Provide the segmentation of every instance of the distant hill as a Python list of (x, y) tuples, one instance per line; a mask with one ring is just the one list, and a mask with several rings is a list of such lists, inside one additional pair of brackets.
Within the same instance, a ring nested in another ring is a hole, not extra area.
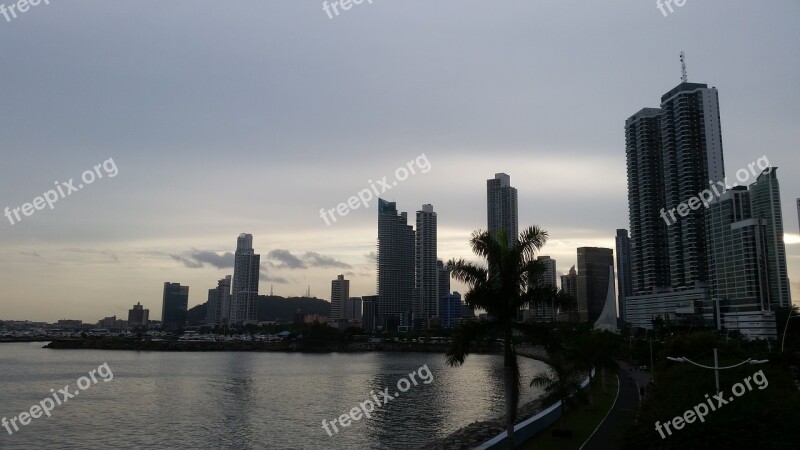
[[(304, 314), (318, 314), (330, 317), (330, 303), (324, 300), (315, 298), (299, 297), (286, 298), (278, 296), (259, 296), (258, 301), (258, 321), (267, 321), (292, 322), (297, 308), (302, 308)], [(201, 325), (205, 323), (206, 313), (206, 304), (204, 303), (190, 309), (187, 314), (188, 323), (191, 325)]]

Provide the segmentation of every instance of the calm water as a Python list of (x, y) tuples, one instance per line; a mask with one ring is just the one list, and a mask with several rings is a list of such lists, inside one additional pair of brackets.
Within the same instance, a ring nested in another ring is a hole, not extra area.
[[(36, 418), (11, 436), (0, 427), (0, 449), (56, 448), (64, 449), (95, 448), (178, 448), (291, 449), (322, 448), (365, 449), (411, 449), (446, 435), (470, 423), (503, 414), (501, 378), (502, 362), (499, 356), (471, 355), (463, 368), (448, 368), (441, 354), (366, 353), (362, 354), (206, 353), (176, 353), (41, 349), (43, 343), (0, 344), (0, 418), (16, 416), (50, 395), (50, 388), (77, 390), (77, 379), (106, 362), (113, 371), (113, 380), (104, 383), (98, 374), (98, 382), (54, 410), (51, 417)], [(435, 380), (427, 385), (421, 383), (389, 403), (370, 419), (362, 419), (330, 438), (320, 424), (337, 418), (385, 387), (396, 392), (397, 381), (427, 363)], [(525, 381), (545, 366), (540, 362), (520, 358)], [(541, 393), (524, 382), (523, 401), (530, 401)]]

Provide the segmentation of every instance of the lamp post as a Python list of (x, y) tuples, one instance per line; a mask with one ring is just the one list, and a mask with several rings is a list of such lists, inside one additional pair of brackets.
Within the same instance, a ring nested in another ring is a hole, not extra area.
[(782, 354), (784, 350), (785, 339), (787, 330), (788, 330), (788, 324), (790, 319), (800, 317), (799, 315), (792, 316), (792, 312), (795, 310), (792, 308), (790, 308), (788, 317), (787, 318), (783, 335), (782, 339), (781, 352)]
[(763, 364), (768, 362), (768, 360), (754, 360), (751, 358), (734, 365), (723, 367), (719, 367), (718, 356), (718, 352), (717, 348), (713, 348), (714, 360), (714, 366), (712, 367), (697, 363), (685, 357), (667, 357), (669, 360), (680, 363), (687, 362), (702, 368), (714, 370), (715, 372), (715, 378), (716, 392), (720, 393), (719, 382), (719, 370), (724, 370), (734, 368), (745, 364), (749, 364), (753, 365), (758, 364)]

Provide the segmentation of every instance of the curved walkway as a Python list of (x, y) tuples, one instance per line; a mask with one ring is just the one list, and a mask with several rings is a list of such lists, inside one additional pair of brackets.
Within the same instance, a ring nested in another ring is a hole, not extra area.
[(606, 450), (616, 448), (617, 437), (634, 421), (640, 400), (639, 391), (639, 386), (645, 386), (650, 380), (649, 375), (636, 370), (631, 371), (628, 363), (620, 362), (620, 367), (618, 374), (620, 384), (617, 399), (612, 409), (603, 421), (581, 448), (581, 450)]

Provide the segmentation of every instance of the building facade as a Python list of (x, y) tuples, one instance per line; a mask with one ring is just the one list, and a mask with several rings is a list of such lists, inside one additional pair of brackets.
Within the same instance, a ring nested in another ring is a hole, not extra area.
[(213, 327), (227, 324), (230, 313), (232, 276), (228, 275), (225, 278), (218, 280), (218, 287), (208, 290), (208, 297), (207, 304), (206, 325)]
[(494, 178), (487, 180), (487, 207), (488, 231), (493, 238), (499, 230), (505, 230), (509, 247), (511, 247), (516, 239), (518, 234), (518, 207), (517, 190), (510, 185), (510, 176), (504, 173), (497, 173)]
[(606, 301), (609, 283), (609, 267), (614, 268), (613, 249), (592, 247), (577, 248), (578, 270), (578, 308), (579, 320), (594, 323), (600, 316)]
[(619, 228), (616, 232), (616, 258), (617, 280), (617, 288), (618, 292), (617, 301), (620, 319), (625, 323), (625, 298), (632, 295), (633, 291), (631, 264), (631, 251), (629, 235), (627, 230)]
[(174, 330), (185, 326), (187, 319), (189, 288), (178, 283), (165, 282), (164, 285), (162, 305), (162, 330)]
[(350, 282), (344, 278), (344, 275), (338, 275), (337, 279), (331, 282), (331, 313), (330, 318), (334, 321), (347, 319), (347, 301), (350, 297), (350, 293), (349, 286)]
[(232, 305), (230, 309), (230, 323), (238, 325), (258, 323), (258, 296), (260, 269), (260, 255), (256, 254), (253, 248), (253, 234), (241, 234), (237, 239), (237, 245), (234, 262), (234, 271), (232, 287)]
[(132, 330), (141, 329), (148, 329), (149, 314), (149, 310), (143, 307), (139, 301), (134, 307), (128, 311), (128, 328)]
[(788, 275), (780, 191), (780, 187), (777, 176), (778, 167), (772, 167), (764, 170), (749, 187), (752, 207), (752, 215), (764, 225), (765, 256), (767, 265), (767, 277), (769, 289), (769, 301), (773, 307), (791, 307), (791, 290)]
[(443, 328), (453, 328), (459, 324), (462, 318), (464, 304), (462, 302), (461, 296), (459, 292), (454, 292), (451, 294), (446, 295), (441, 299), (440, 312), (441, 310), (440, 323)]
[(415, 319), (419, 319), (420, 324), (424, 324), (423, 328), (428, 328), (430, 319), (439, 317), (440, 296), (439, 291), (439, 268), (437, 264), (437, 215), (430, 204), (425, 204), (416, 214), (415, 253), (415, 293), (413, 310)]
[(411, 327), (412, 314), (415, 285), (415, 234), (413, 228), (407, 224), (407, 212), (399, 213), (396, 208), (396, 203), (379, 199), (378, 216), (378, 222), (377, 285), (379, 300), (378, 308), (381, 326), (386, 326), (389, 331), (396, 331), (399, 326)]

